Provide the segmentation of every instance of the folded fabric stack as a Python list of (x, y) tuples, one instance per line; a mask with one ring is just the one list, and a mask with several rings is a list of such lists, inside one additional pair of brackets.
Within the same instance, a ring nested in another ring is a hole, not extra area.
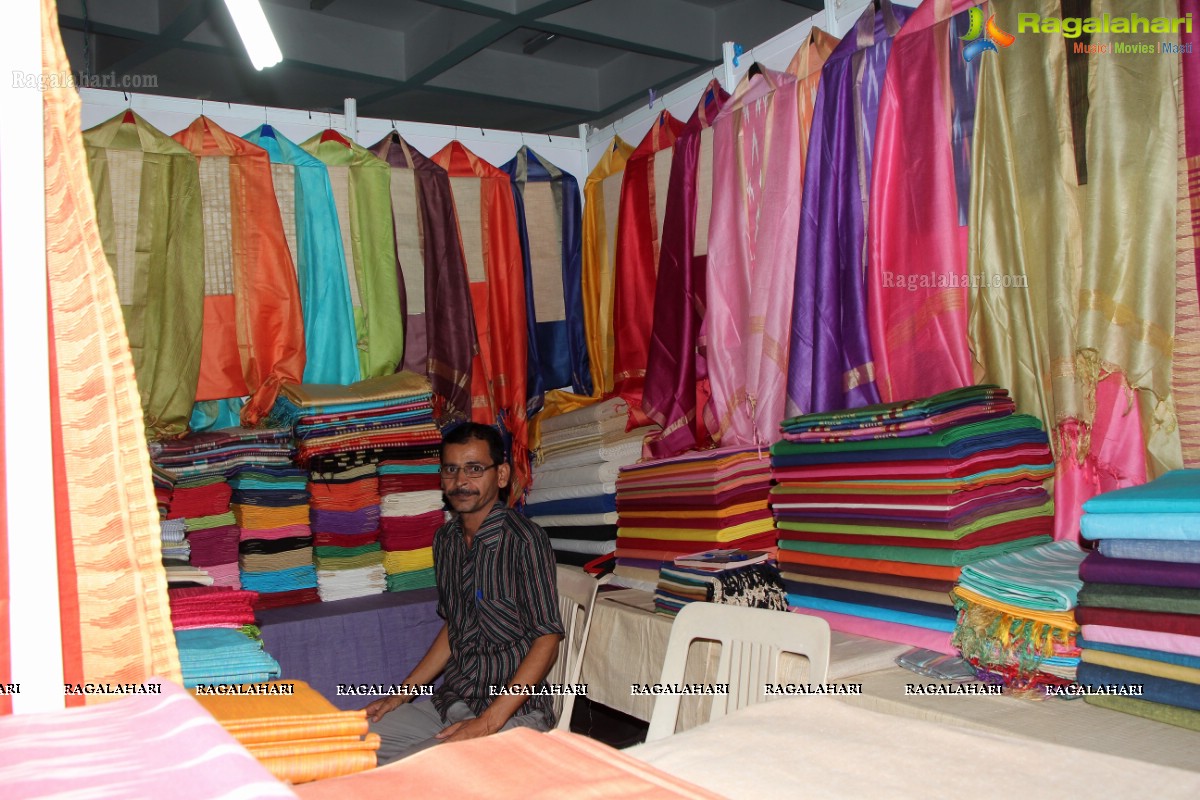
[(184, 685), (190, 688), (202, 684), (234, 684), (263, 682), (279, 676), (281, 670), (277, 661), (264, 650), (256, 628), (249, 626), (242, 628), (205, 627), (174, 631), (180, 658)]
[(381, 463), (381, 488), (396, 489), (383, 494), (381, 514), (381, 542), (384, 552), (383, 564), (387, 574), (387, 590), (395, 592), (435, 586), (432, 549), (434, 534), (446, 519), (436, 456), (407, 462), (394, 459)]
[[(1086, 687), (1117, 687), (1115, 694), (1085, 694), (1086, 702), (1200, 731), (1200, 470), (1177, 470), (1147, 484), (1099, 495), (1085, 502), (1081, 525), (1084, 538), (1098, 543), (1079, 568), (1083, 584), (1075, 617), (1081, 625), (1082, 662), (1078, 671), (1078, 683)], [(1130, 687), (1140, 687), (1141, 696), (1131, 696)]]
[(645, 427), (626, 432), (629, 404), (620, 398), (612, 399), (541, 421), (538, 459), (533, 469), (533, 487), (526, 498), (525, 514), (548, 531), (557, 562), (580, 566), (616, 549), (616, 482), (620, 467), (638, 462), (641, 456), (643, 436), (658, 428)]
[[(160, 502), (166, 497), (166, 520), (181, 520), (186, 534), (187, 557), (191, 567), (208, 575), (213, 585), (240, 588), (238, 560), (240, 532), (231, 507), (232, 488), (226, 480), (244, 465), (254, 463), (287, 465), (291, 457), (290, 433), (285, 429), (253, 430), (234, 428), (190, 435), (181, 439), (152, 443), (151, 448)], [(191, 582), (206, 582), (178, 568), (171, 568), (168, 573), (177, 582), (191, 578)], [(177, 542), (168, 551), (175, 556), (183, 550)], [(173, 537), (177, 526), (171, 526)]]
[(406, 448), (426, 446), (440, 442), (440, 434), (433, 417), (431, 387), (425, 377), (409, 372), (368, 379), (348, 386), (317, 384), (286, 384), (282, 389), (271, 412), (272, 422), (293, 427), (297, 444), (297, 462), (306, 465), (315, 457), (358, 452), (369, 452), (386, 448)]
[(720, 570), (686, 567), (673, 564), (663, 564), (655, 591), (655, 611), (673, 617), (686, 605), (693, 602), (710, 602), (775, 610), (787, 610), (786, 590), (776, 565), (764, 562)]
[(191, 687), (200, 684), (234, 684), (267, 680), (280, 674), (280, 666), (263, 648), (255, 622), (254, 607), (257, 593), (225, 587), (201, 587), (175, 588), (169, 590), (170, 609), (185, 685)]
[(965, 565), (1051, 541), (1054, 508), (1042, 484), (1054, 471), (1046, 434), (1037, 418), (1017, 414), (1006, 390), (993, 386), (973, 386), (924, 399), (793, 418), (780, 424), (784, 439), (772, 446), (772, 468), (778, 485), (770, 492), (779, 532), (779, 562), (793, 609), (825, 618), (833, 629), (955, 654), (950, 640), (957, 616), (949, 593)]
[(1081, 585), (1077, 572), (1085, 554), (1074, 542), (1058, 541), (965, 565), (953, 593), (957, 617), (952, 642), (985, 681), (1002, 683), (1015, 690), (1043, 690), (1048, 686), (1062, 686), (1074, 683), (1080, 659), (1074, 610)]
[(230, 477), (243, 465), (262, 465), (285, 466), (291, 463), (291, 431), (289, 427), (274, 426), (254, 429), (231, 428), (192, 434), (180, 439), (156, 441), (149, 445), (153, 463), (174, 475), (176, 479), (209, 477), (218, 475)]
[(385, 587), (379, 528), (380, 496), (376, 466), (370, 463), (352, 467), (313, 471), (310, 464), (310, 517), (313, 534), (319, 593), (323, 602), (381, 593)]
[(374, 768), (380, 740), (378, 734), (369, 733), (365, 711), (340, 711), (303, 681), (270, 682), (261, 688), (261, 694), (202, 695), (195, 698), (207, 711), (278, 779), (295, 784), (350, 774)]
[(724, 448), (646, 462), (622, 468), (617, 483), (617, 505), (619, 516), (616, 575), (638, 587), (654, 592), (663, 564), (678, 557), (718, 547), (774, 552), (776, 533), (767, 498), (771, 482), (770, 463), (765, 453), (751, 448)]
[(313, 541), (309, 523), (309, 498), (306, 472), (293, 466), (243, 466), (229, 482), (233, 488), (232, 507), (241, 531), (239, 562), (243, 587), (258, 593), (256, 608), (270, 608), (318, 601), (316, 573), (313, 562)]

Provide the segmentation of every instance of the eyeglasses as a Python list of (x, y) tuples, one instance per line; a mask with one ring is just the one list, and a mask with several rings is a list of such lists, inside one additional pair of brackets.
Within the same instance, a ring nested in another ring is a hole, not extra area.
[(443, 478), (453, 478), (458, 476), (460, 472), (468, 478), (480, 478), (485, 472), (498, 466), (498, 464), (484, 465), (472, 462), (462, 465), (449, 464), (440, 466), (439, 470), (440, 474)]

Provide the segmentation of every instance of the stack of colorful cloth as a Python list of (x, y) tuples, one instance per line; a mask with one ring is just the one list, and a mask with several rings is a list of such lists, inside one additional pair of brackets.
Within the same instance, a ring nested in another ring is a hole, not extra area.
[(770, 463), (765, 453), (751, 448), (724, 448), (646, 462), (622, 468), (617, 483), (617, 505), (619, 516), (615, 574), (627, 584), (654, 592), (662, 566), (680, 556), (720, 547), (774, 553), (776, 533), (767, 497), (771, 482)]
[(1085, 553), (1073, 542), (1058, 541), (965, 565), (953, 594), (957, 617), (952, 641), (985, 682), (1002, 683), (1011, 689), (1042, 691), (1047, 687), (1074, 684), (1080, 656), (1074, 612), (1081, 583), (1077, 574)]
[(191, 435), (181, 439), (151, 443), (155, 489), (163, 519), (164, 557), (171, 582), (189, 581), (236, 588), (240, 587), (238, 564), (239, 531), (231, 507), (231, 488), (227, 482), (228, 458), (213, 455), (221, 452), (239, 459), (249, 449), (257, 449), (260, 442), (251, 435), (252, 445), (246, 445), (243, 439), (247, 432), (236, 429)]
[(309, 524), (309, 500), (306, 471), (293, 467), (263, 466), (243, 466), (229, 482), (233, 488), (232, 507), (241, 532), (239, 563), (243, 587), (258, 593), (256, 608), (267, 608), (318, 601), (316, 572), (313, 561), (313, 540)]
[(297, 444), (297, 461), (303, 465), (318, 456), (371, 451), (386, 448), (408, 448), (440, 443), (440, 432), (434, 423), (431, 387), (425, 377), (409, 372), (400, 373), (368, 379), (348, 386), (317, 384), (286, 384), (282, 389), (271, 412), (272, 422), (293, 427)]
[(280, 675), (280, 666), (263, 648), (255, 622), (254, 607), (256, 593), (221, 586), (169, 589), (169, 597), (172, 625), (174, 629), (184, 683), (188, 688), (203, 684), (235, 684), (265, 681)]
[(434, 535), (447, 518), (438, 474), (439, 462), (436, 455), (430, 454), (425, 457), (405, 460), (394, 458), (380, 463), (382, 500), (381, 517), (381, 542), (384, 553), (384, 565), (387, 575), (387, 589), (394, 592), (435, 586), (432, 546)]
[(630, 408), (624, 399), (612, 399), (540, 421), (538, 428), (540, 440), (533, 472), (532, 489), (526, 497), (525, 514), (548, 531), (557, 562), (580, 566), (616, 549), (616, 482), (620, 467), (635, 463), (641, 458), (643, 437), (657, 428), (647, 427), (625, 432)]
[(386, 588), (380, 544), (380, 502), (379, 483), (375, 465), (371, 463), (344, 468), (335, 463), (325, 465), (323, 457), (317, 457), (309, 463), (310, 519), (313, 533), (319, 595), (324, 602), (381, 593)]
[(262, 693), (214, 695), (197, 695), (197, 701), (264, 766), (280, 780), (295, 784), (355, 773), (376, 767), (376, 755), (380, 742), (378, 734), (369, 733), (365, 711), (340, 711), (303, 681), (269, 682), (263, 686), (246, 688)]
[(965, 565), (1051, 541), (1054, 507), (1042, 484), (1055, 471), (1046, 435), (1038, 419), (1016, 413), (1006, 390), (993, 386), (975, 386), (944, 393), (931, 398), (793, 418), (781, 423), (784, 439), (772, 446), (772, 469), (778, 485), (770, 491), (779, 533), (779, 562), (793, 609), (825, 618), (833, 629), (955, 654), (950, 638), (957, 617), (949, 594)]
[(1200, 470), (1177, 470), (1145, 485), (1113, 491), (1087, 500), (1081, 524), (1083, 537), (1098, 544), (1080, 566), (1081, 589), (1076, 616), (1081, 626), (1082, 663), (1078, 671), (1078, 683), (1086, 687), (1140, 687), (1140, 697), (1124, 692), (1084, 695), (1089, 703), (1200, 731)]
[(155, 465), (169, 471), (177, 479), (222, 475), (228, 477), (235, 473), (240, 466), (249, 464), (260, 465), (287, 466), (291, 461), (291, 428), (274, 426), (254, 429), (231, 428), (192, 434), (180, 439), (156, 441), (150, 444), (150, 454)]

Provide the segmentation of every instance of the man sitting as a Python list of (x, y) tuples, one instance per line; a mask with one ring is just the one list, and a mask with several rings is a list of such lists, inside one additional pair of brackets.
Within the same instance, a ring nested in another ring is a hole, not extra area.
[(563, 631), (558, 609), (555, 563), (548, 536), (542, 528), (504, 505), (500, 493), (508, 487), (511, 469), (504, 459), (503, 439), (495, 428), (477, 423), (465, 423), (447, 432), (441, 445), (441, 487), (456, 515), (436, 532), (433, 545), (439, 615), (446, 621), (427, 652), (403, 683), (410, 688), (430, 684), (441, 674), (444, 680), (430, 702), (405, 705), (414, 695), (395, 695), (372, 702), (366, 708), (371, 730), (381, 736), (378, 763), (388, 763), (442, 742), (461, 741), (520, 726), (549, 731), (556, 723), (550, 695), (499, 693), (505, 686), (539, 686), (555, 661)]

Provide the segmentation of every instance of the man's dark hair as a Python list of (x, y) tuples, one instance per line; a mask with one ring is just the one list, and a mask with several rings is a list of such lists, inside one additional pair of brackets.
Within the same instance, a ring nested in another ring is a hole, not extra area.
[(475, 439), (484, 442), (488, 445), (490, 456), (494, 464), (505, 464), (505, 449), (502, 435), (496, 427), (476, 422), (464, 422), (447, 430), (443, 437), (440, 453), (440, 457), (444, 457), (445, 446), (464, 444)]

